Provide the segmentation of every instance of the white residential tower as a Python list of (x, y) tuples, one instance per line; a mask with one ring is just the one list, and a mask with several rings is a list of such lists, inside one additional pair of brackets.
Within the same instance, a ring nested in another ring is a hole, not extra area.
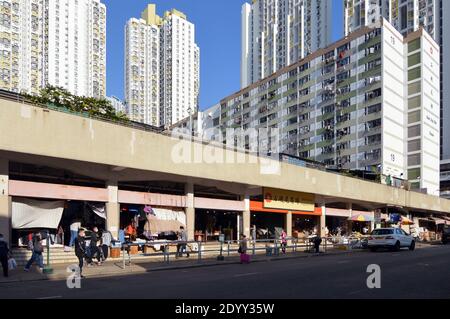
[(0, 21), (0, 88), (16, 92), (37, 93), (39, 89), (48, 85), (60, 86), (74, 94), (82, 96), (105, 97), (106, 91), (106, 6), (97, 0), (5, 0), (0, 3), (2, 14)]
[(165, 13), (163, 18), (156, 15), (156, 8), (155, 4), (150, 4), (142, 14), (141, 19), (132, 18), (128, 22), (125, 29), (126, 36), (125, 53), (126, 58), (125, 67), (125, 95), (129, 111), (129, 117), (133, 120), (156, 126), (171, 125), (196, 112), (198, 107), (199, 88), (200, 84), (199, 77), (200, 51), (195, 42), (195, 27), (182, 12), (174, 9)]
[(307, 55), (329, 44), (331, 39), (332, 17), (331, 11), (332, 7), (332, 1), (324, 0), (253, 0), (251, 4), (245, 3), (242, 8), (241, 87), (245, 87), (273, 73), (286, 66), (296, 62)]

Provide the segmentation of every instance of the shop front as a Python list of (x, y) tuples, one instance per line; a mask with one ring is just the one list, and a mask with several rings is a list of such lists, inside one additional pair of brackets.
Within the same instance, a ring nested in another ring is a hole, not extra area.
[(200, 209), (196, 209), (195, 222), (195, 229), (194, 236), (196, 241), (218, 241), (221, 234), (225, 235), (225, 240), (238, 240), (239, 233), (238, 228), (239, 221), (242, 215), (240, 212), (222, 210)]
[[(257, 239), (269, 239), (280, 238), (281, 230), (285, 230), (288, 234), (292, 234), (294, 238), (304, 239), (319, 232), (320, 224), (321, 208), (314, 208), (314, 211), (297, 211), (281, 209), (267, 208), (263, 208), (263, 202), (251, 201), (250, 205), (251, 211), (251, 224), (255, 230)], [(291, 225), (291, 229), (287, 229), (288, 225)], [(287, 219), (291, 217), (291, 221)]]
[(344, 236), (361, 235), (365, 235), (369, 234), (372, 230), (375, 221), (375, 217), (374, 212), (335, 208), (327, 207), (326, 210), (326, 226), (328, 230), (328, 235), (333, 236)]
[(239, 235), (243, 230), (242, 213), (245, 207), (243, 201), (237, 201), (211, 198), (195, 197), (194, 203), (195, 209), (195, 225), (194, 238), (196, 241), (211, 242), (217, 242), (222, 234), (225, 240), (239, 240)]
[(104, 189), (76, 186), (11, 180), (9, 184), (12, 197), (12, 246), (25, 247), (33, 234), (38, 232), (42, 234), (44, 238), (47, 238), (47, 233), (50, 237), (50, 246), (57, 247), (69, 246), (73, 240), (71, 230), (74, 224), (84, 228), (91, 229), (95, 226), (101, 229), (105, 229), (106, 223), (106, 214), (105, 203), (107, 196)]

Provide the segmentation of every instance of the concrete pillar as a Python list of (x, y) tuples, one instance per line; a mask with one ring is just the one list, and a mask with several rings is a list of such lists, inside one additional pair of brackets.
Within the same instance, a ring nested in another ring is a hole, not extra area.
[(9, 161), (0, 157), (0, 232), (4, 237), (6, 241), (11, 242), (11, 229), (12, 207), (12, 198), (9, 194), (8, 190), (9, 180)]
[(325, 237), (326, 235), (326, 228), (325, 230), (326, 224), (326, 206), (327, 205), (323, 204), (321, 206), (321, 211), (322, 213), (320, 217), (320, 237)]
[(292, 212), (288, 212), (285, 217), (285, 223), (286, 233), (288, 237), (292, 237), (292, 225), (293, 217)]
[[(347, 206), (347, 208), (349, 212), (349, 218), (352, 218), (353, 216), (353, 208), (352, 203), (348, 203)], [(351, 234), (352, 232), (353, 225), (353, 221), (348, 221), (347, 226), (348, 227), (347, 234)]]
[(244, 198), (244, 205), (245, 207), (243, 213), (243, 228), (242, 233), (248, 238), (252, 237), (251, 236), (251, 220), (250, 201), (250, 197), (249, 195), (245, 195)]
[(106, 217), (107, 215), (106, 226), (107, 230), (110, 231), (114, 238), (118, 239), (120, 224), (120, 205), (118, 202), (118, 187), (117, 182), (108, 182), (107, 188), (108, 190), (108, 201), (106, 204)]
[(195, 226), (195, 220), (194, 189), (194, 185), (191, 183), (187, 183), (185, 186), (186, 202), (186, 206), (185, 210), (186, 216), (186, 229), (188, 237), (188, 240), (194, 240)]

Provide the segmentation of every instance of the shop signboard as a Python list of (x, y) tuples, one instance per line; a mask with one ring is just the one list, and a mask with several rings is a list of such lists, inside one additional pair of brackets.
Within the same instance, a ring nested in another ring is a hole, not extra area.
[(298, 192), (282, 190), (270, 188), (264, 188), (264, 208), (279, 209), (289, 210), (296, 211), (303, 211), (314, 212), (315, 208), (315, 198), (313, 194), (302, 193)]

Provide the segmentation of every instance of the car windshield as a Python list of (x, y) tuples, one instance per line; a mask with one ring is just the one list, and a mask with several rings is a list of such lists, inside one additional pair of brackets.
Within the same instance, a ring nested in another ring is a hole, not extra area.
[(392, 229), (377, 229), (372, 232), (372, 235), (389, 235), (394, 233)]

